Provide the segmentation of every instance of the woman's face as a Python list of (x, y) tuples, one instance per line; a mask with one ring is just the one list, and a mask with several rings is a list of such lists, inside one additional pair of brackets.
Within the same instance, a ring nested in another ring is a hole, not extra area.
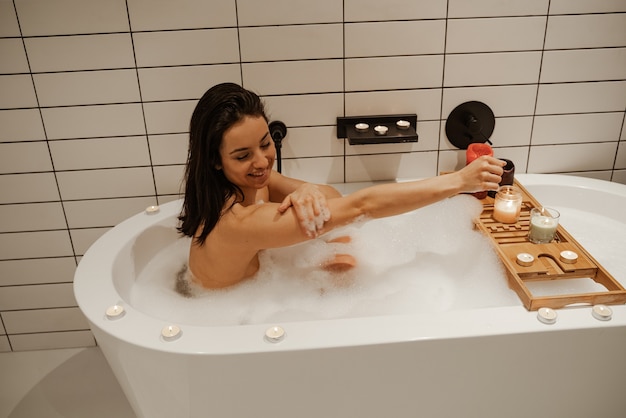
[(243, 190), (251, 188), (258, 189), (267, 186), (276, 155), (276, 151), (273, 141), (270, 136), (266, 120), (262, 117), (244, 116), (244, 118), (225, 131), (220, 148), (221, 166), (225, 176), (230, 182), (238, 186)]

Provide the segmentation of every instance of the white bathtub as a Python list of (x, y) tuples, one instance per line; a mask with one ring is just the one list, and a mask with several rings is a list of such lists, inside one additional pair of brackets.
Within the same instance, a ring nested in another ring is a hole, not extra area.
[[(537, 319), (537, 312), (530, 312), (517, 303), (499, 307), (415, 314), (251, 325), (203, 327), (169, 322), (146, 315), (129, 304), (129, 293), (135, 277), (156, 252), (177, 238), (174, 226), (181, 202), (172, 202), (161, 206), (158, 214), (141, 213), (115, 227), (96, 242), (84, 256), (76, 272), (74, 286), (77, 302), (89, 321), (95, 337), (138, 417), (291, 417), (526, 417), (530, 414), (543, 417), (623, 417), (626, 411), (626, 305), (611, 306), (612, 318), (604, 322), (593, 317), (589, 305), (557, 310), (557, 322), (548, 326)], [(587, 225), (564, 225), (582, 243), (578, 235), (593, 235), (594, 219), (606, 219), (626, 225), (626, 186), (585, 178), (551, 175), (517, 175), (517, 179), (543, 204), (561, 209), (564, 220), (569, 210), (580, 219), (590, 215)], [(626, 254), (593, 254), (598, 261), (620, 266)], [(162, 337), (162, 330), (173, 324), (182, 330), (172, 341)], [(115, 304), (124, 308), (123, 315), (107, 317), (106, 311)], [(623, 242), (622, 229), (616, 229), (608, 239)], [(624, 285), (626, 277), (615, 276)], [(345, 184), (344, 192), (354, 188)]]

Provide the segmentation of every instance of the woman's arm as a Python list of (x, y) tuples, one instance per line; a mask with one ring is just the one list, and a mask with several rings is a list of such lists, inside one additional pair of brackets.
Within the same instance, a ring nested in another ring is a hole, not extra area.
[[(400, 214), (417, 209), (463, 192), (472, 192), (497, 189), (501, 178), (503, 162), (492, 157), (485, 156), (478, 159), (461, 170), (453, 173), (418, 181), (378, 185), (361, 190), (346, 196), (327, 200), (332, 215), (323, 227), (327, 231), (347, 224), (360, 217), (379, 218)], [(258, 250), (292, 245), (310, 239), (299, 226), (299, 221), (294, 209), (290, 208), (283, 213), (278, 213), (278, 203), (246, 206), (236, 205), (230, 212), (222, 217), (221, 228), (226, 228), (229, 235), (245, 239), (246, 245)]]
[(293, 207), (299, 220), (301, 229), (308, 235), (312, 237), (317, 236), (324, 227), (324, 223), (330, 218), (330, 212), (327, 203), (327, 199), (333, 198), (342, 196), (339, 192), (331, 186), (308, 183), (295, 179), (284, 176), (279, 173), (274, 171), (269, 184), (270, 198), (270, 202), (281, 203), (277, 209), (279, 213), (284, 213), (288, 208)]

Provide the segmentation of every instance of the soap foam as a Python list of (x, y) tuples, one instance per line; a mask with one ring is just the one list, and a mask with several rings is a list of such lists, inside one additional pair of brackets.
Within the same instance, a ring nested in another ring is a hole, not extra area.
[[(416, 313), (480, 307), (521, 305), (520, 301), (507, 285), (504, 271), (489, 240), (473, 228), (473, 219), (479, 216), (483, 206), (474, 197), (464, 195), (454, 197), (404, 215), (354, 223), (313, 240), (289, 247), (263, 251), (260, 255), (260, 270), (254, 277), (228, 289), (200, 291), (193, 298), (185, 298), (174, 291), (175, 278), (188, 255), (189, 239), (181, 239), (164, 249), (143, 269), (131, 292), (131, 306), (154, 317), (182, 324), (214, 326), (274, 322), (281, 322)], [(357, 260), (357, 266), (348, 272), (334, 273), (323, 270), (321, 265), (336, 254), (352, 254)], [(328, 243), (332, 239), (347, 235), (351, 237), (350, 243)]]

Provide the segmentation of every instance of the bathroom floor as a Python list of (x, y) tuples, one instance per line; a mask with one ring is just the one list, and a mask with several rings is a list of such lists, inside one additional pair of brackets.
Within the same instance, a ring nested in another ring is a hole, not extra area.
[(87, 348), (0, 353), (0, 418), (108, 418), (112, 416), (119, 418), (136, 418), (129, 404), (99, 348)]

